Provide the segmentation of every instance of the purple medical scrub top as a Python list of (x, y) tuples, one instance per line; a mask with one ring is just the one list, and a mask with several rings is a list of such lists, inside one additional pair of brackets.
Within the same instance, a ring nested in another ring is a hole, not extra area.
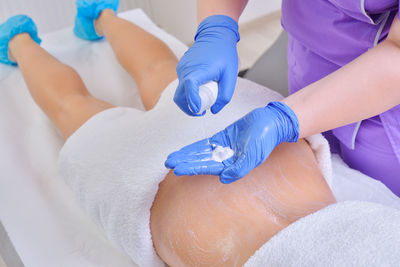
[[(288, 51), (289, 79), (289, 92), (293, 93), (333, 72), (362, 54), (386, 38), (391, 24), (399, 8), (399, 0), (283, 0), (282, 7), (282, 25), (289, 35)], [(332, 130), (325, 134), (331, 145), (332, 152), (339, 153), (349, 166), (359, 170), (368, 175), (383, 182), (396, 194), (400, 197), (400, 105), (388, 111), (369, 119)]]

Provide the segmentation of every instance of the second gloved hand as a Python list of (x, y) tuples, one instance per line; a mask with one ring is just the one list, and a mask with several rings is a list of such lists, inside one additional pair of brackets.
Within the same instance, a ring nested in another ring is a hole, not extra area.
[(177, 65), (177, 71), (179, 84), (175, 93), (174, 100), (181, 110), (187, 114), (193, 116), (203, 115), (198, 113), (201, 107), (201, 100), (199, 94), (199, 86), (210, 81), (215, 81), (219, 83), (219, 88), (217, 100), (211, 108), (212, 113), (217, 113), (230, 101), (233, 94), (237, 78), (238, 66), (238, 59), (236, 45), (239, 40), (238, 25), (236, 21), (228, 16), (220, 15), (216, 15), (205, 18), (200, 24), (197, 31), (194, 44), (188, 49)]
[[(283, 142), (297, 142), (299, 134), (299, 123), (297, 117), (290, 107), (280, 102), (272, 102), (263, 108), (258, 108), (254, 110), (222, 131), (217, 133), (213, 137), (205, 139), (185, 147), (180, 150), (169, 155), (165, 163), (166, 167), (173, 169), (176, 175), (195, 175), (206, 174), (219, 175), (222, 183), (231, 183), (241, 178), (265, 161), (276, 146)], [(235, 151), (233, 156), (221, 162), (217, 161), (213, 157), (213, 151), (217, 146), (228, 147)]]

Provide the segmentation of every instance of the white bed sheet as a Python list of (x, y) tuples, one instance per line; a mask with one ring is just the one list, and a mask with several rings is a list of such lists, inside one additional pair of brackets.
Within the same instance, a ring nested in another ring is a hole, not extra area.
[[(129, 258), (112, 247), (105, 237), (79, 208), (72, 195), (57, 172), (56, 163), (62, 142), (55, 128), (40, 109), (35, 105), (17, 68), (0, 64), (0, 218), (25, 266), (134, 266)], [(142, 108), (136, 85), (132, 79), (118, 64), (108, 43), (103, 41), (93, 43), (81, 40), (74, 36), (71, 28), (43, 36), (42, 46), (61, 61), (75, 68), (79, 73), (92, 94), (115, 105)], [(164, 41), (179, 58), (188, 48), (179, 41), (156, 26), (139, 8), (119, 15), (130, 20)]]
[[(128, 257), (111, 246), (103, 234), (80, 209), (63, 181), (57, 174), (56, 162), (62, 142), (54, 127), (44, 114), (34, 103), (30, 96), (19, 71), (14, 67), (0, 65), (0, 218), (22, 260), (26, 266), (135, 266)], [(74, 36), (70, 28), (43, 37), (43, 47), (63, 62), (75, 68), (80, 74), (91, 93), (100, 98), (119, 106), (142, 107), (135, 83), (132, 79), (119, 65), (106, 41), (92, 43), (81, 40)], [(338, 158), (334, 156), (333, 165), (333, 191), (338, 200), (369, 200), (400, 209), (400, 201), (382, 184), (368, 177), (350, 169)], [(137, 9), (120, 14), (166, 42), (178, 57), (182, 56), (188, 47), (156, 26), (141, 10)]]

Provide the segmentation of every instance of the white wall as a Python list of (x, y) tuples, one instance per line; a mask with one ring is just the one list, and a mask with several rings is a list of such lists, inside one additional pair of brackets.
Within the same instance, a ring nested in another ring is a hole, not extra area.
[[(150, 0), (152, 8), (152, 19), (163, 28), (187, 44), (193, 43), (193, 39), (197, 26), (196, 0), (176, 0), (172, 1), (160, 0)], [(249, 0), (248, 4), (245, 9), (238, 23), (245, 23), (260, 17), (271, 13), (280, 10), (282, 0)]]
[[(50, 32), (73, 25), (76, 11), (75, 10), (75, 0), (0, 0), (0, 24), (10, 16), (18, 14), (26, 14), (33, 18), (38, 27), (41, 34)], [(138, 7), (143, 8), (148, 14), (151, 13), (151, 9), (150, 2), (146, 0), (120, 0), (120, 11), (122, 11)]]
[[(197, 26), (196, 11), (196, 0), (121, 0), (120, 11), (138, 7), (142, 8), (158, 25), (178, 38), (187, 44), (191, 43)], [(0, 22), (2, 22), (12, 15), (24, 13), (32, 17), (38, 26), (40, 34), (42, 34), (73, 25), (75, 13), (75, 0), (0, 0)], [(278, 10), (280, 10), (281, 0), (249, 0), (249, 3), (241, 17), (240, 23), (245, 23), (256, 18)]]
[(245, 23), (255, 19), (266, 15), (277, 11), (281, 9), (282, 0), (249, 0), (247, 5), (239, 20), (239, 23)]
[(26, 14), (32, 17), (38, 26), (40, 33), (50, 32), (73, 24), (74, 14), (75, 13), (73, 0), (0, 0), (0, 22), (4, 21), (10, 16), (18, 14)]

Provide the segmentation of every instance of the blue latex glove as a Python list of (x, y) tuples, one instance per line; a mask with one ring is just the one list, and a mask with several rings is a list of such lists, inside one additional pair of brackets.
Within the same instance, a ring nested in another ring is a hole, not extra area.
[(100, 36), (96, 33), (94, 23), (104, 9), (111, 9), (117, 12), (119, 5), (119, 0), (76, 0), (77, 14), (75, 20), (74, 31), (75, 35), (82, 39), (89, 40), (97, 40), (103, 38)]
[[(165, 163), (165, 167), (174, 169), (175, 175), (197, 175), (204, 174), (219, 175), (221, 182), (227, 184), (235, 181), (243, 177), (253, 169), (265, 161), (275, 147), (282, 142), (297, 142), (299, 134), (299, 123), (296, 115), (288, 106), (280, 102), (272, 102), (263, 108), (258, 108), (254, 110), (222, 131), (217, 133), (213, 137), (205, 139), (185, 147), (180, 150), (169, 155)], [(234, 156), (222, 162), (212, 161), (212, 154), (216, 145), (224, 147), (230, 147), (234, 152)]]
[(37, 28), (35, 24), (32, 19), (25, 15), (17, 15), (8, 19), (7, 21), (0, 25), (0, 62), (6, 64), (13, 65), (17, 65), (17, 63), (9, 59), (9, 42), (15, 35), (23, 33), (28, 33), (35, 42), (39, 44), (41, 43), (41, 39), (38, 37)]
[(200, 24), (197, 31), (194, 44), (188, 49), (177, 65), (177, 71), (179, 82), (174, 98), (175, 103), (187, 114), (193, 116), (199, 116), (205, 114), (195, 114), (200, 111), (201, 105), (201, 100), (199, 96), (199, 86), (210, 81), (215, 81), (219, 83), (219, 90), (217, 99), (215, 103), (211, 108), (211, 112), (215, 114), (219, 112), (231, 99), (233, 94), (237, 78), (238, 66), (238, 59), (236, 45), (240, 38), (238, 31), (238, 25), (236, 21), (228, 16), (220, 15), (213, 15), (203, 20)]

